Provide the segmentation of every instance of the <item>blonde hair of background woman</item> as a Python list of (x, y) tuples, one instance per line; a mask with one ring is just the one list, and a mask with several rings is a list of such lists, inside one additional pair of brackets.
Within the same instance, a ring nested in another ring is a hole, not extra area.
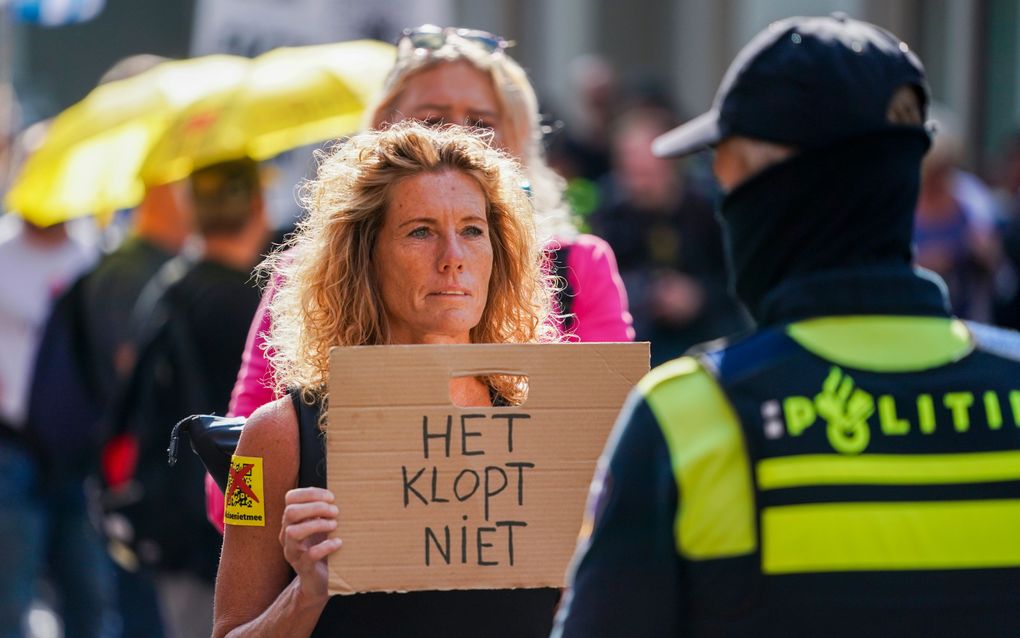
[(412, 76), (439, 64), (465, 61), (490, 76), (508, 128), (506, 135), (509, 147), (523, 164), (525, 177), (533, 197), (539, 241), (544, 243), (554, 238), (570, 240), (578, 234), (571, 218), (569, 209), (563, 198), (565, 182), (546, 162), (543, 144), (543, 133), (537, 96), (523, 68), (501, 49), (491, 53), (477, 44), (449, 32), (443, 46), (437, 49), (398, 48), (397, 59), (384, 84), (383, 92), (376, 106), (368, 111), (367, 127), (376, 128), (399, 120), (403, 117), (394, 107)]
[[(331, 347), (388, 344), (388, 327), (380, 293), (373, 276), (372, 253), (393, 186), (403, 178), (455, 169), (475, 179), (485, 196), (493, 259), (487, 302), (478, 325), (469, 332), (472, 343), (521, 343), (556, 340), (556, 331), (548, 321), (551, 299), (551, 279), (542, 272), (542, 251), (535, 237), (532, 210), (528, 195), (520, 187), (521, 176), (516, 161), (507, 154), (489, 147), (487, 135), (457, 126), (430, 128), (415, 122), (406, 122), (355, 136), (321, 156), (317, 177), (303, 186), (302, 201), (309, 212), (292, 237), (260, 266), (263, 272), (279, 274), (281, 283), (270, 304), (271, 329), (265, 341), (278, 392), (298, 386), (309, 401), (317, 395), (326, 398), (329, 351)], [(512, 402), (519, 400), (523, 391), (516, 381), (503, 377), (489, 380), (495, 391)]]

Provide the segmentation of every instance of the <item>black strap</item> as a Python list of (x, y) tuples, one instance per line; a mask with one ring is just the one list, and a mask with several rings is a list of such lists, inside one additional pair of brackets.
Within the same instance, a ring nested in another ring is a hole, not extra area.
[(121, 434), (130, 429), (132, 418), (136, 415), (146, 386), (151, 382), (152, 363), (161, 353), (160, 346), (166, 336), (177, 359), (177, 380), (183, 384), (185, 404), (181, 406), (181, 413), (199, 413), (209, 409), (208, 388), (201, 359), (195, 350), (195, 343), (179, 298), (174, 288), (194, 267), (194, 262), (179, 256), (168, 261), (146, 284), (132, 311), (131, 325), (136, 354), (136, 361), (129, 376), (116, 388), (111, 409), (108, 415), (110, 434)]
[(300, 390), (292, 389), (289, 393), (297, 417), (299, 441), (298, 487), (326, 487), (325, 433), (319, 428), (319, 421), (321, 402), (309, 404), (302, 399)]
[(561, 280), (557, 284), (563, 287), (557, 291), (556, 300), (560, 314), (563, 315), (563, 326), (565, 332), (572, 332), (576, 325), (576, 316), (572, 311), (575, 293), (567, 275), (568, 269), (568, 258), (570, 250), (569, 246), (562, 245), (550, 251), (550, 275)]

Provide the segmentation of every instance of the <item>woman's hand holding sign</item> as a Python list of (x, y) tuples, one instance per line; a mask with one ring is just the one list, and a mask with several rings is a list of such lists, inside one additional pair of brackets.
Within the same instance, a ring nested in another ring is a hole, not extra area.
[(290, 489), (285, 496), (285, 506), (279, 538), (286, 559), (297, 575), (302, 593), (312, 599), (328, 599), (326, 558), (342, 545), (341, 539), (328, 539), (327, 534), (336, 529), (339, 510), (334, 503), (334, 494), (328, 490), (315, 487)]

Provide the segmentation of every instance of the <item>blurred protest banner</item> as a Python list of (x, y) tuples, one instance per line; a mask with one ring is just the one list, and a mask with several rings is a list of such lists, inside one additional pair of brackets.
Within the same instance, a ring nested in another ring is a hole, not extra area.
[[(196, 0), (190, 51), (192, 55), (227, 53), (252, 57), (278, 47), (320, 44), (369, 38), (393, 43), (403, 28), (427, 22), (447, 24), (454, 15), (451, 0), (388, 0), (384, 3), (373, 0)], [(270, 160), (277, 177), (268, 184), (266, 194), (267, 208), (276, 227), (287, 227), (299, 214), (294, 188), (304, 178), (314, 173), (312, 151), (316, 146), (293, 149)]]
[(370, 38), (393, 42), (403, 28), (425, 22), (446, 23), (453, 17), (450, 0), (389, 0), (382, 2), (371, 0), (197, 0), (196, 5), (191, 50), (192, 55), (205, 55), (213, 53), (228, 53), (252, 57), (279, 46), (293, 46)]
[[(331, 354), (327, 440), (328, 487), (335, 493), (340, 511), (338, 535), (344, 547), (329, 558), (330, 593), (394, 591), (560, 587), (581, 526), (587, 492), (598, 457), (629, 391), (649, 369), (649, 343), (605, 343), (601, 344), (506, 344), (335, 348)], [(457, 407), (450, 400), (449, 383), (453, 377), (506, 375), (526, 378), (527, 396), (522, 404), (508, 407)]]

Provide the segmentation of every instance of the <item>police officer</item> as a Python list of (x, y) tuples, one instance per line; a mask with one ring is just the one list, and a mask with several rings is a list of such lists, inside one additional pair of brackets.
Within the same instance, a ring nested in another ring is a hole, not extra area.
[(709, 146), (715, 147), (715, 171), (726, 193), (721, 206), (737, 295), (757, 321), (758, 330), (733, 344), (713, 345), (655, 369), (640, 383), (624, 409), (593, 484), (585, 526), (554, 636), (1020, 636), (1020, 335), (952, 318), (939, 279), (911, 268), (911, 231), (922, 157), (930, 144), (923, 122), (929, 94), (921, 64), (904, 43), (874, 25), (836, 16), (789, 19), (772, 24), (741, 51), (724, 78), (711, 111), (658, 138), (652, 148), (661, 156), (678, 156)]

